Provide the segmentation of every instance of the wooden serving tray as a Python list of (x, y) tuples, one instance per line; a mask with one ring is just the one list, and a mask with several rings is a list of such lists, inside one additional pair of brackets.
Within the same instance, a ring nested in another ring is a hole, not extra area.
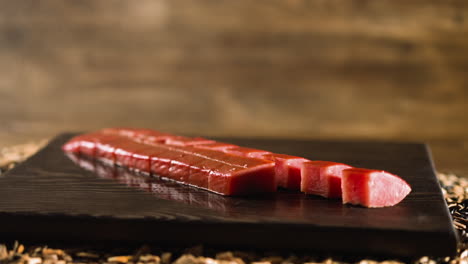
[(356, 167), (364, 167), (386, 170), (399, 175), (411, 185), (413, 190), (405, 200), (396, 206), (388, 208), (370, 209), (354, 206), (342, 205), (340, 200), (332, 200), (286, 191), (249, 197), (226, 197), (172, 182), (140, 175), (118, 168), (114, 168), (87, 160), (73, 160), (62, 152), (61, 147), (73, 134), (63, 134), (54, 139), (42, 150), (0, 178), (0, 239), (82, 241), (123, 241), (154, 242), (168, 244), (190, 244), (201, 243), (220, 246), (236, 246), (273, 249), (305, 250), (395, 256), (418, 256), (422, 255), (443, 256), (455, 254), (457, 239), (451, 223), (451, 219), (434, 172), (434, 168), (426, 145), (413, 143), (310, 141), (261, 139), (216, 139), (234, 144), (305, 157), (314, 160), (329, 160), (346, 163)]

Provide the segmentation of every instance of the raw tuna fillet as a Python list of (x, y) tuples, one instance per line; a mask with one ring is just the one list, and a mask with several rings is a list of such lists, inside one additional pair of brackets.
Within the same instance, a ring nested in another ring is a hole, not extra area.
[(121, 139), (120, 137), (113, 135), (103, 135), (95, 133), (91, 133), (86, 135), (78, 136), (69, 141), (66, 145), (63, 146), (64, 151), (69, 152), (79, 152), (85, 154), (85, 155), (94, 157), (98, 153), (102, 158), (104, 160), (114, 162), (115, 158), (114, 154), (114, 148), (106, 143)]
[[(104, 159), (113, 158), (115, 163), (129, 168), (156, 174), (160, 176), (202, 188), (225, 195), (240, 195), (264, 192), (272, 192), (276, 190), (274, 162), (265, 160), (235, 156), (220, 151), (197, 148), (193, 146), (176, 146), (158, 143), (144, 143), (132, 140), (126, 136), (121, 136), (111, 133), (98, 132), (75, 137), (62, 147), (67, 152), (78, 153), (98, 159)], [(106, 151), (96, 151), (99, 144), (106, 146)]]
[(397, 176), (383, 171), (353, 168), (345, 164), (323, 161), (311, 161), (305, 158), (281, 154), (214, 141), (202, 138), (195, 138), (179, 136), (146, 129), (118, 128), (111, 128), (75, 137), (62, 147), (67, 152), (77, 153), (122, 166), (149, 174), (156, 174), (162, 177), (227, 195), (240, 195), (261, 192), (274, 192), (278, 186), (292, 190), (300, 190), (306, 193), (332, 198), (342, 197), (344, 203), (358, 204), (369, 207), (391, 206), (400, 202), (411, 190), (410, 186), (403, 180)]
[(121, 137), (116, 135), (104, 135), (106, 136), (99, 137), (95, 139), (95, 156), (97, 156), (101, 157), (101, 160), (108, 162), (112, 164), (115, 163), (116, 159), (115, 152), (116, 151), (115, 144), (121, 141)]
[(383, 207), (396, 205), (401, 201), (411, 192), (411, 188), (404, 180), (397, 176), (387, 172), (383, 171), (358, 168), (343, 169), (342, 182), (343, 203), (347, 203), (369, 207)]
[(177, 147), (163, 145), (157, 147), (168, 150), (164, 154), (151, 157), (151, 170), (159, 175), (226, 195), (238, 195), (263, 192), (272, 192), (276, 190), (274, 171), (274, 163), (256, 159), (238, 157), (226, 154), (218, 151), (198, 149), (190, 146), (184, 147)]
[(238, 156), (256, 158), (263, 158), (263, 156), (267, 154), (271, 154), (272, 153), (268, 151), (251, 148), (241, 147), (235, 147), (233, 148), (225, 149), (224, 152), (234, 155)]
[(305, 193), (310, 194), (318, 195), (329, 198), (341, 198), (342, 196), (341, 184), (342, 172), (345, 169), (352, 168), (350, 166), (340, 163), (325, 161), (311, 161), (302, 163), (301, 173), (302, 177), (301, 184), (301, 191)]
[(278, 186), (289, 189), (294, 190), (300, 190), (301, 184), (301, 167), (303, 163), (310, 160), (303, 158), (289, 155), (281, 154), (267, 154), (262, 156), (264, 159), (274, 161), (275, 163), (275, 167), (276, 181)]

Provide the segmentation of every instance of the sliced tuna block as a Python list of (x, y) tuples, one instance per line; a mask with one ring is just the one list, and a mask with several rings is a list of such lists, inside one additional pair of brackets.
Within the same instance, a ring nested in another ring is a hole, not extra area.
[(302, 177), (301, 184), (301, 191), (305, 193), (310, 194), (318, 195), (329, 198), (341, 198), (342, 196), (341, 185), (342, 171), (352, 167), (345, 164), (333, 162), (325, 161), (310, 161), (302, 163), (301, 173)]
[(109, 137), (107, 136), (102, 136), (101, 134), (97, 133), (88, 133), (90, 134), (81, 135), (76, 137), (71, 140), (65, 145), (61, 148), (66, 152), (79, 153), (83, 154), (87, 156), (94, 157), (96, 154), (97, 150), (97, 146), (100, 141), (101, 136), (102, 137)]
[(275, 181), (274, 170), (274, 163), (266, 164), (252, 164), (245, 168), (237, 167), (232, 167), (228, 165), (222, 166), (215, 170), (211, 170), (208, 180), (208, 189), (221, 194), (241, 195), (255, 193), (273, 192), (277, 189)]
[[(187, 155), (183, 152), (176, 151), (163, 145), (154, 146), (155, 149), (161, 150), (161, 154), (151, 156), (151, 172), (160, 176), (168, 178), (179, 181), (183, 181), (185, 175), (175, 174), (170, 174), (171, 170), (171, 165), (175, 162), (179, 162), (183, 163), (184, 161), (180, 159)], [(198, 186), (201, 187), (206, 187), (204, 186)], [(186, 176), (188, 179), (188, 175)], [(188, 169), (187, 172), (188, 173)]]
[(94, 137), (90, 136), (88, 137), (84, 137), (80, 140), (79, 149), (79, 153), (82, 154), (92, 157), (94, 157), (96, 153), (96, 141)]
[[(262, 160), (249, 158), (239, 157), (212, 150), (199, 149), (191, 146), (179, 147), (175, 147), (164, 145), (169, 148), (169, 152), (160, 157), (166, 161), (171, 160), (169, 168), (159, 158), (159, 173), (164, 176), (181, 181), (219, 193), (227, 195), (238, 195), (262, 192), (271, 192), (276, 191), (274, 171), (274, 163)], [(156, 167), (152, 164), (152, 170)], [(178, 167), (173, 168), (174, 164)]]
[[(133, 157), (134, 153), (144, 148), (142, 147), (145, 147), (138, 143), (133, 141), (125, 140), (115, 145), (115, 149), (114, 153), (115, 157), (115, 163), (118, 165), (128, 167), (134, 169), (134, 166), (135, 160)], [(97, 158), (101, 159), (102, 158), (98, 156), (95, 158)]]
[[(227, 154), (219, 151), (207, 149), (200, 149), (195, 146), (188, 146), (183, 149), (189, 153), (180, 159), (183, 163), (190, 164), (189, 171), (190, 182), (194, 182), (202, 185), (207, 184), (207, 188), (219, 193), (228, 193), (233, 192), (241, 194), (244, 193), (255, 193), (259, 190), (264, 190), (261, 192), (271, 192), (276, 190), (274, 171), (274, 163), (269, 161), (242, 157)], [(233, 173), (237, 174), (237, 177), (233, 178), (229, 176)], [(191, 155), (190, 153), (196, 153), (196, 155)]]
[(115, 153), (116, 147), (119, 143), (123, 140), (122, 137), (115, 135), (98, 135), (93, 139), (95, 139), (96, 145), (96, 151), (95, 155), (101, 159), (102, 160), (110, 163), (114, 163), (116, 159)]
[(241, 147), (235, 147), (233, 148), (229, 148), (224, 150), (224, 152), (234, 155), (245, 157), (258, 158), (263, 158), (264, 155), (268, 154), (272, 154), (272, 153), (268, 151), (251, 148)]
[(81, 135), (73, 138), (62, 147), (64, 151), (106, 161), (115, 164), (202, 188), (226, 195), (241, 195), (253, 193), (275, 191), (277, 186), (293, 190), (301, 190), (306, 193), (319, 195), (331, 198), (337, 198), (342, 195), (344, 203), (358, 204), (369, 207), (380, 207), (394, 205), (401, 201), (411, 190), (408, 184), (398, 176), (382, 171), (352, 168), (347, 165), (333, 162), (319, 161), (311, 161), (305, 158), (282, 154), (277, 154), (262, 150), (237, 146), (232, 144), (217, 142), (202, 138), (193, 138), (174, 135), (146, 129), (118, 128), (109, 128), (97, 132)]
[[(240, 195), (264, 192), (272, 192), (276, 190), (275, 177), (275, 165), (273, 161), (236, 156), (214, 150), (197, 148), (193, 146), (179, 146), (157, 143), (142, 143), (126, 136), (120, 136), (113, 134), (98, 132), (77, 137), (69, 141), (62, 149), (71, 152), (77, 152), (98, 159), (107, 158), (109, 153), (113, 153), (115, 163), (126, 167), (156, 174), (160, 176), (202, 188), (225, 195)], [(95, 152), (97, 143), (114, 150)], [(88, 145), (93, 146), (88, 148), (82, 148)]]
[(151, 163), (152, 157), (160, 155), (166, 151), (162, 149), (156, 149), (151, 146), (145, 146), (144, 148), (140, 148), (137, 152), (133, 153), (131, 159), (132, 159), (130, 163), (133, 167), (133, 168), (142, 172), (149, 173), (151, 173)]
[(204, 188), (208, 188), (209, 184), (209, 175), (212, 170), (221, 167), (221, 164), (214, 164), (209, 160), (199, 157), (195, 156), (190, 158), (189, 175), (188, 175), (190, 183), (195, 186), (199, 186)]
[(411, 192), (411, 188), (406, 181), (397, 176), (385, 171), (357, 168), (343, 169), (342, 182), (343, 203), (347, 203), (351, 204), (360, 205), (367, 207), (383, 207), (396, 205), (400, 202)]
[(289, 189), (294, 190), (300, 190), (301, 186), (301, 168), (303, 163), (311, 160), (299, 157), (283, 154), (268, 154), (261, 156), (267, 160), (271, 160), (275, 162), (275, 167), (276, 181), (278, 186)]

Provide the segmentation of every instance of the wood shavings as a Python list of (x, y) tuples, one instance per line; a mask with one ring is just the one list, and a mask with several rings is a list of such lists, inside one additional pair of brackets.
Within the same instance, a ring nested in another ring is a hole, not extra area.
[(5, 260), (9, 257), (8, 251), (6, 246), (1, 244), (0, 245), (0, 261)]
[(90, 258), (94, 259), (99, 258), (99, 255), (97, 254), (86, 252), (79, 252), (75, 254), (77, 257), (82, 258)]
[(15, 165), (24, 160), (35, 153), (43, 146), (47, 143), (47, 140), (43, 140), (38, 142), (33, 143), (29, 143), (8, 147), (0, 148), (0, 175), (7, 170), (12, 169)]
[(151, 255), (143, 255), (139, 257), (138, 261), (141, 262), (145, 263), (160, 264), (161, 260), (159, 256)]
[(164, 252), (163, 254), (162, 252), (161, 259), (161, 264), (169, 264), (171, 263), (172, 253), (168, 252)]
[(132, 256), (115, 256), (114, 257), (110, 257), (106, 260), (109, 262), (120, 263), (128, 263), (131, 258), (132, 260)]

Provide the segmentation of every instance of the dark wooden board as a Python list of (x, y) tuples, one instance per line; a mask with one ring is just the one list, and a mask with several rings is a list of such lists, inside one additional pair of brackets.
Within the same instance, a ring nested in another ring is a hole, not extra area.
[(457, 238), (451, 224), (451, 219), (436, 178), (428, 149), (424, 144), (409, 143), (308, 141), (271, 139), (221, 139), (232, 143), (321, 160), (332, 160), (356, 166), (387, 170), (399, 175), (410, 183), (414, 191), (399, 205), (389, 208), (371, 209), (344, 205), (338, 200), (331, 200), (285, 191), (272, 194), (249, 197), (224, 197), (194, 188), (130, 173), (121, 169), (106, 171), (108, 167), (89, 162), (99, 173), (89, 171), (79, 166), (63, 153), (60, 147), (72, 134), (64, 134), (51, 141), (49, 145), (28, 160), (0, 178), (0, 237), (5, 238), (41, 240), (120, 241), (134, 241), (178, 244), (202, 243), (221, 246), (243, 246), (261, 248), (296, 249), (401, 256), (433, 255), (442, 256), (455, 254)]

